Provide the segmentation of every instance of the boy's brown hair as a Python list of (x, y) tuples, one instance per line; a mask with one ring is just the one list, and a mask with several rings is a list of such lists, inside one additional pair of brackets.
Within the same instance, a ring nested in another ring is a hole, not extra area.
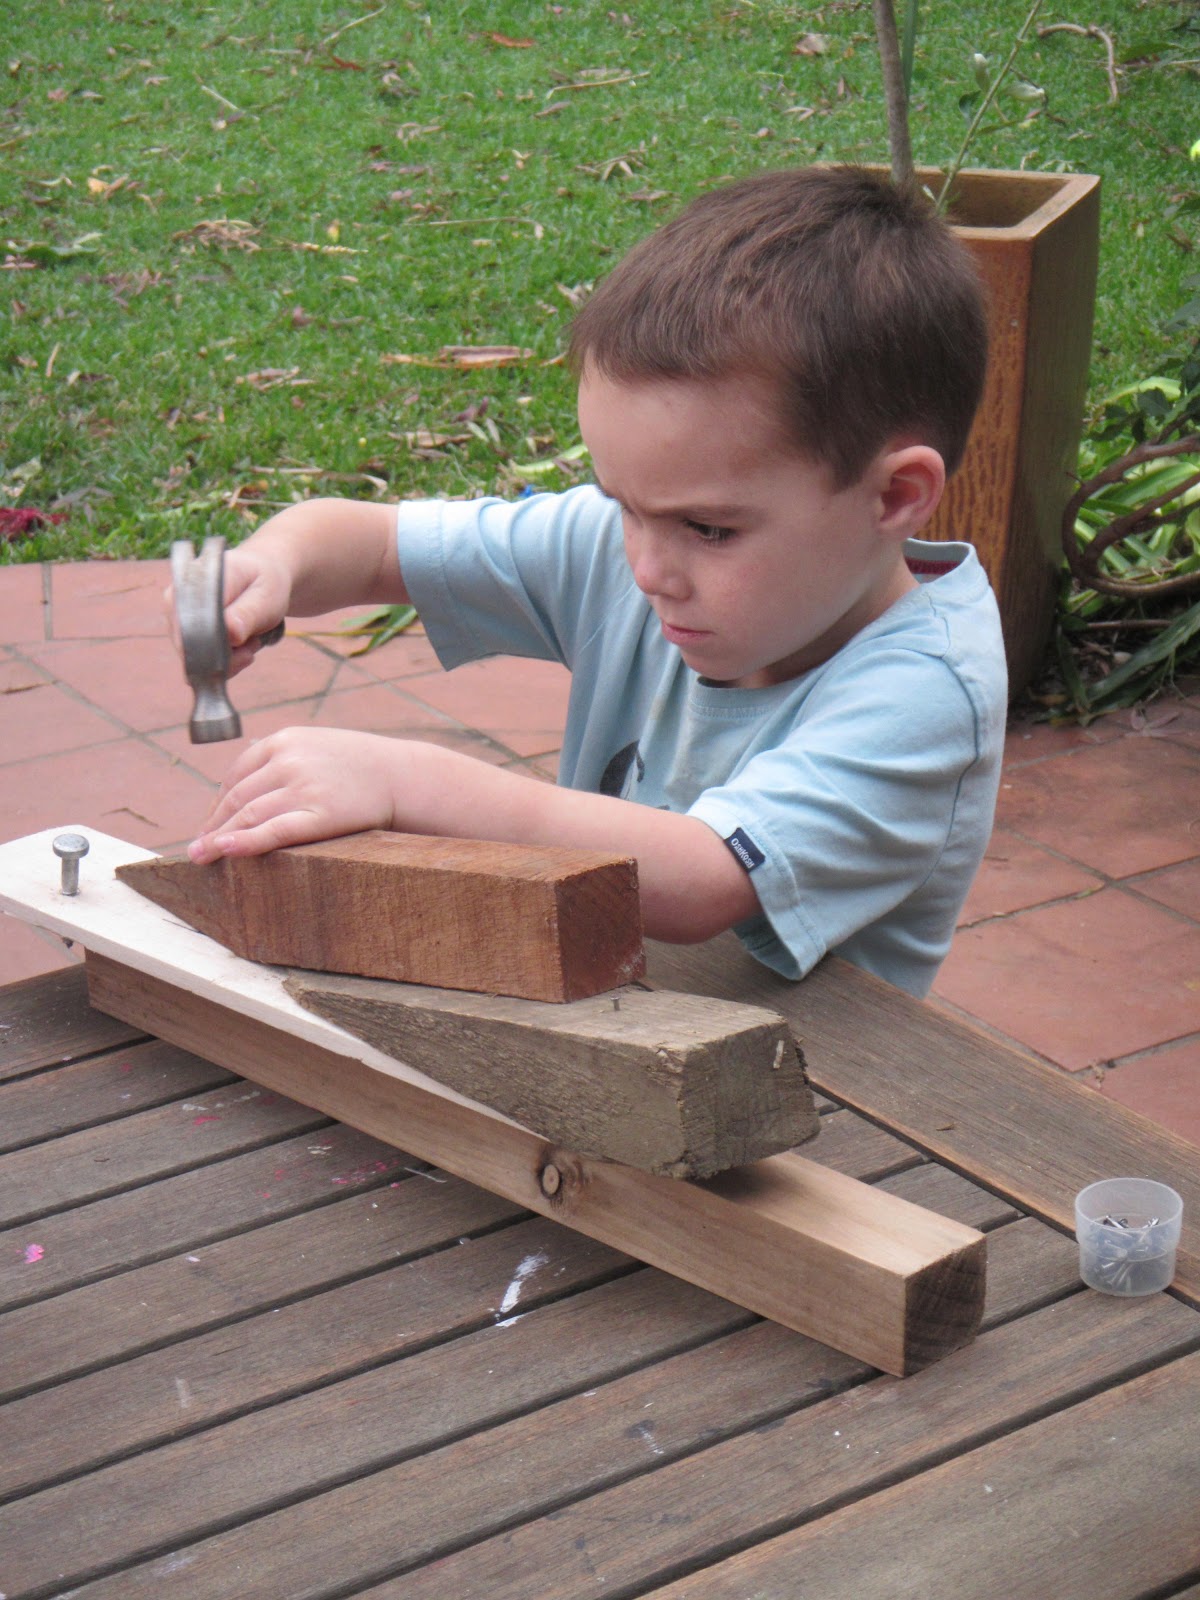
[(987, 332), (981, 289), (968, 253), (917, 188), (908, 193), (867, 170), (850, 167), (813, 167), (761, 173), (705, 194), (627, 254), (581, 309), (573, 326), (569, 358), (578, 373), (589, 367), (616, 381), (761, 375), (779, 384), (785, 426), (801, 453), (827, 465), (838, 489), (855, 482), (889, 439), (910, 435), (940, 451), (949, 473), (958, 464), (981, 392), (987, 356)]

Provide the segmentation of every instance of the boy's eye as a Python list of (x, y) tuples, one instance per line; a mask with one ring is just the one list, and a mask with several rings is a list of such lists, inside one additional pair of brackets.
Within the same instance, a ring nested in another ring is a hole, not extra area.
[(735, 530), (729, 527), (699, 522), (693, 519), (685, 518), (685, 525), (697, 533), (704, 542), (718, 543), (723, 542), (733, 536)]

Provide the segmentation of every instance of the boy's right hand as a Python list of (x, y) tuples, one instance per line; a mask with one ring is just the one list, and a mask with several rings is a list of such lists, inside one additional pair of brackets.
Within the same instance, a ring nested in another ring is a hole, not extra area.
[(266, 548), (256, 548), (252, 542), (225, 553), (224, 570), (224, 588), (225, 620), (231, 649), (229, 675), (233, 676), (251, 664), (261, 646), (261, 638), (287, 617), (292, 592), (290, 573), (278, 556), (273, 557)]
[[(250, 542), (233, 550), (226, 550), (223, 560), (224, 597), (224, 618), (230, 645), (229, 676), (233, 676), (251, 664), (261, 647), (262, 636), (284, 620), (288, 613), (291, 594), (291, 577), (286, 565), (267, 548), (257, 548)], [(163, 595), (170, 635), (177, 651), (181, 649), (173, 585), (168, 585)]]

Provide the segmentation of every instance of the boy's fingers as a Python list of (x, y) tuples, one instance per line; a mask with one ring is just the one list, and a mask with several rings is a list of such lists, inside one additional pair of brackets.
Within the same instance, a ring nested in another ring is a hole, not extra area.
[(309, 842), (325, 837), (313, 813), (308, 811), (288, 811), (253, 826), (239, 825), (236, 816), (232, 821), (203, 834), (189, 845), (187, 853), (192, 862), (203, 864), (225, 857), (257, 855), (290, 845)]

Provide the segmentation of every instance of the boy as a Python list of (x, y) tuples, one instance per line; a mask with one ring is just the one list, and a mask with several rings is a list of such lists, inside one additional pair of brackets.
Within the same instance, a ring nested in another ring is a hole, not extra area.
[(189, 854), (199, 862), (372, 828), (600, 848), (637, 857), (646, 934), (665, 941), (697, 942), (733, 926), (751, 954), (796, 979), (831, 949), (920, 996), (931, 984), (990, 833), (1007, 699), (996, 604), (969, 545), (915, 543), (960, 456), (982, 382), (987, 343), (978, 287), (966, 254), (920, 198), (854, 169), (812, 169), (761, 174), (702, 197), (626, 257), (583, 308), (572, 333), (581, 429), (595, 468), (595, 486), (508, 502), (308, 502), (279, 514), (227, 558), (227, 616), (235, 671), (253, 659), (246, 642), (286, 615), (309, 615), (352, 603), (414, 601), (444, 667), (502, 652), (563, 660), (574, 674), (558, 788), (423, 743), (334, 730), (288, 729), (241, 754)]

